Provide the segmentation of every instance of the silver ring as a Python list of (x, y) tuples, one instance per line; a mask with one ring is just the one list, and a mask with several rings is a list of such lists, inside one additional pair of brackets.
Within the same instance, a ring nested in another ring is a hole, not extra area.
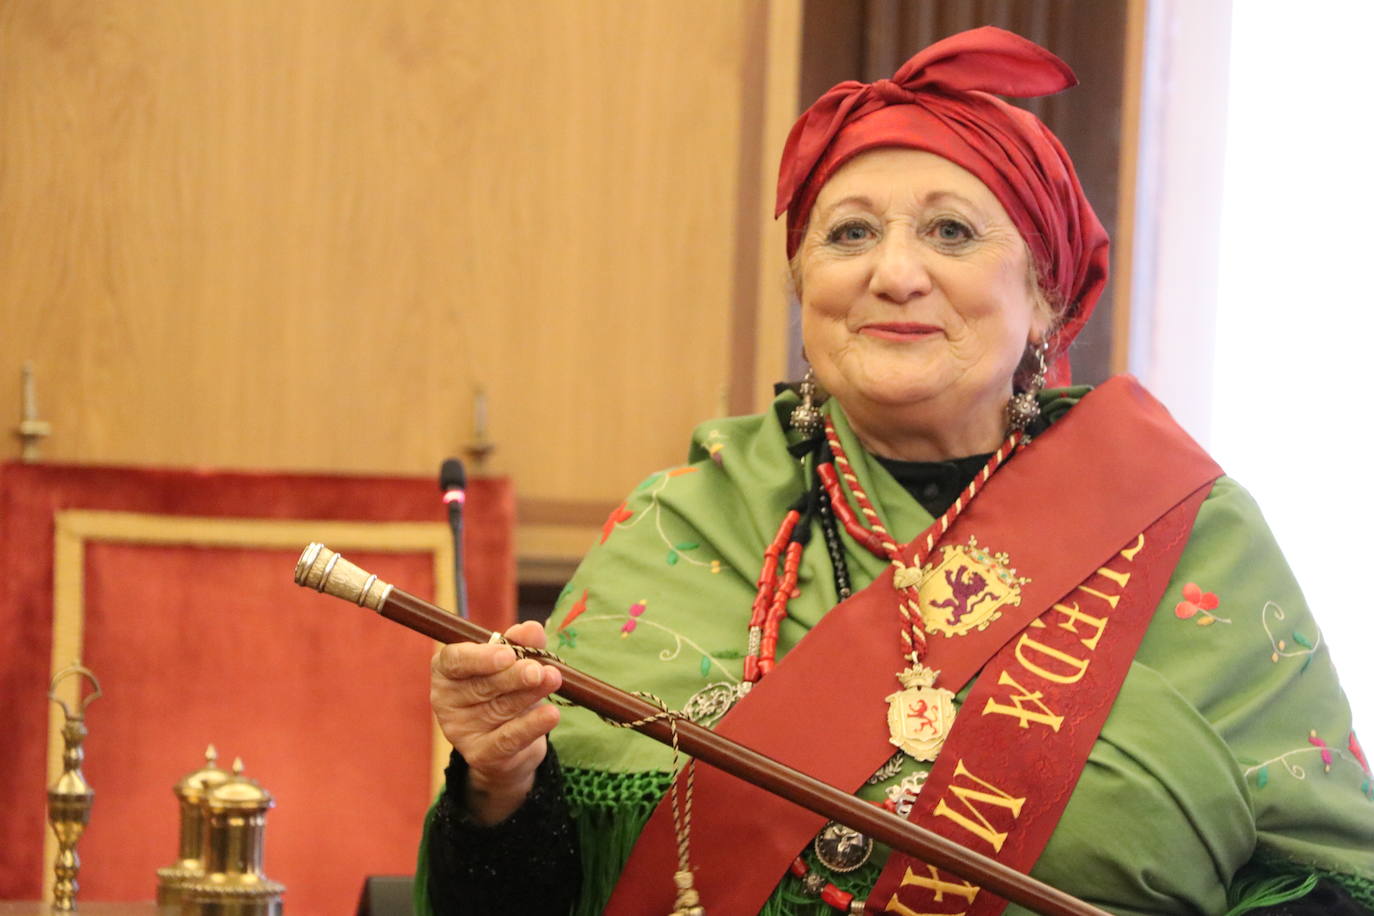
[(317, 542), (312, 542), (306, 548), (298, 562), (295, 573), (295, 582), (299, 585), (305, 585), (309, 572), (313, 566), (323, 545)]
[(317, 591), (323, 593), (328, 579), (330, 576), (334, 567), (341, 557), (341, 554), (335, 553), (328, 561), (322, 573), (321, 578), (317, 586)]
[(370, 574), (365, 582), (360, 595), (357, 601), (358, 606), (365, 606), (365, 604), (368, 594), (378, 578), (376, 574)]

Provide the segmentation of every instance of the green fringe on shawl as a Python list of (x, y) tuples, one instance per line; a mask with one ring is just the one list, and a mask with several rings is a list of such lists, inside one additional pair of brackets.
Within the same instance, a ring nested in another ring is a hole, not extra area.
[(1265, 906), (1273, 906), (1299, 899), (1310, 893), (1320, 879), (1325, 878), (1341, 886), (1359, 903), (1374, 911), (1374, 880), (1291, 861), (1258, 851), (1250, 863), (1239, 872), (1228, 893), (1228, 903), (1231, 907), (1224, 916), (1237, 916)]
[(1350, 893), (1353, 898), (1369, 909), (1374, 910), (1374, 880), (1343, 874), (1326, 873), (1326, 876), (1339, 883)]
[[(566, 767), (564, 773), (568, 803), (579, 834), (582, 865), (582, 886), (580, 898), (573, 911), (574, 916), (598, 916), (606, 905), (637, 839), (659, 800), (671, 785), (673, 775), (663, 772), (622, 773)], [(671, 875), (665, 875), (665, 881), (671, 881)]]
[(1238, 916), (1256, 909), (1274, 906), (1305, 897), (1316, 885), (1319, 879), (1317, 875), (1311, 874), (1305, 878), (1294, 875), (1250, 875), (1234, 882), (1228, 894), (1230, 908), (1224, 916)]

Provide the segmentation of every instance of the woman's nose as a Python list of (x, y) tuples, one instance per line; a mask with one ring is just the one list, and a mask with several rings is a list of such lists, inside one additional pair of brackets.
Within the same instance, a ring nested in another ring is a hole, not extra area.
[(924, 259), (928, 253), (922, 250), (918, 242), (894, 233), (882, 241), (874, 251), (876, 258), (870, 280), (870, 291), (880, 297), (900, 304), (930, 291), (931, 281)]

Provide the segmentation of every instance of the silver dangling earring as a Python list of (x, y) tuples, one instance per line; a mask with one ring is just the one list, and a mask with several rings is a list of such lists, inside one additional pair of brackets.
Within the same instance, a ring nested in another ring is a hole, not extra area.
[(1007, 424), (1010, 432), (1023, 432), (1041, 415), (1037, 396), (1046, 382), (1048, 342), (1043, 340), (1032, 348), (1037, 364), (1036, 369), (1025, 390), (1013, 396), (1007, 404)]
[(820, 432), (823, 422), (822, 414), (815, 402), (817, 389), (815, 384), (814, 371), (809, 367), (798, 388), (803, 401), (792, 410), (789, 418), (790, 426), (805, 438), (810, 439)]

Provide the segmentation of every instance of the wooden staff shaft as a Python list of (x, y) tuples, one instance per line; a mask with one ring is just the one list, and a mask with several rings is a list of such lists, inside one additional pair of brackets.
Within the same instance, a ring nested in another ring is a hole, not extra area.
[[(786, 799), (831, 820), (835, 820), (914, 858), (950, 871), (1009, 900), (1048, 916), (1109, 916), (1104, 911), (830, 785), (776, 761), (690, 721), (680, 718), (676, 725), (678, 747), (684, 753)], [(296, 566), (296, 583), (372, 608), (383, 616), (442, 643), (491, 641), (493, 632), (379, 580), (320, 545), (311, 544)], [(557, 694), (620, 724), (647, 720), (634, 729), (665, 744), (672, 744), (672, 727), (662, 716), (663, 710), (636, 696), (582, 672), (553, 657), (539, 659), (561, 671), (563, 683)]]

